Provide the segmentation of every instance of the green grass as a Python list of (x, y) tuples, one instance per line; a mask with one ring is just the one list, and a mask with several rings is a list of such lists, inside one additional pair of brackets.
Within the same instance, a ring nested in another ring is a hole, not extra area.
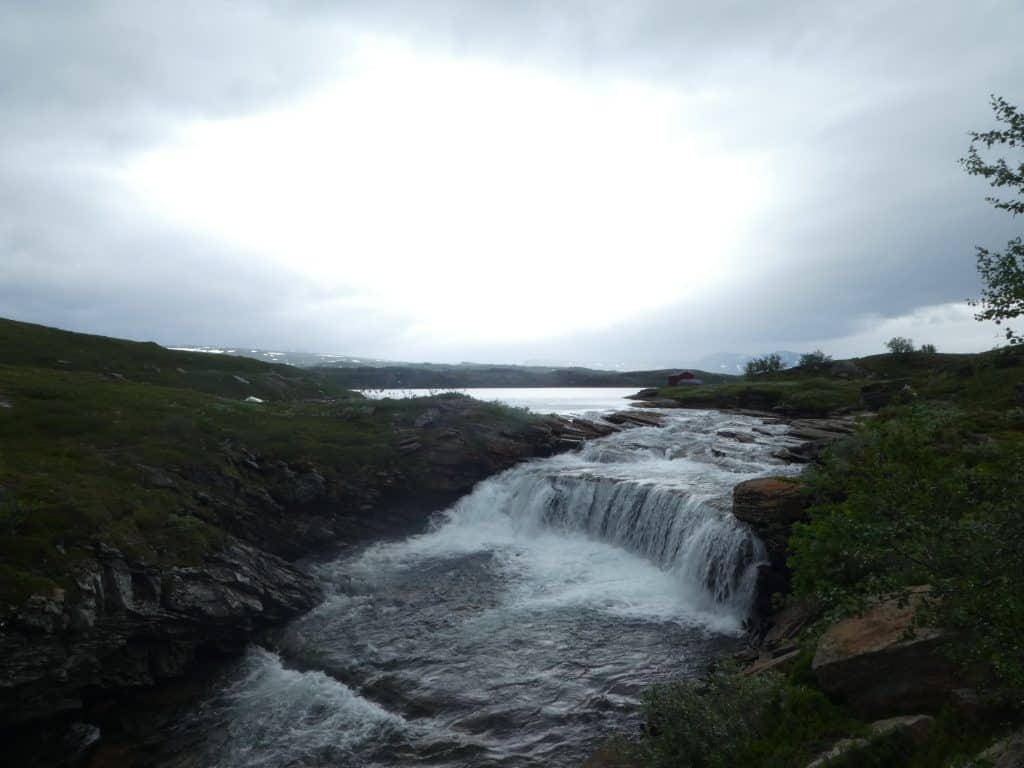
[(0, 319), (0, 365), (13, 365), (64, 372), (101, 374), (114, 381), (156, 384), (240, 399), (250, 396), (276, 401), (307, 398), (350, 398), (356, 396), (317, 372), (285, 365), (271, 364), (244, 357), (170, 350), (151, 342), (137, 342), (65, 331), (38, 325)]
[(727, 667), (702, 680), (685, 680), (653, 686), (645, 696), (645, 712), (648, 726), (638, 744), (620, 740), (614, 745), (624, 764), (666, 768), (789, 768), (806, 765), (842, 739), (861, 739), (868, 742), (827, 763), (832, 768), (942, 768), (963, 764), (1013, 725), (1002, 718), (971, 719), (949, 709), (936, 713), (932, 731), (924, 742), (916, 745), (905, 731), (872, 737), (870, 721), (858, 717), (847, 708), (829, 700), (799, 668), (784, 676), (774, 672), (750, 679)]
[[(400, 435), (414, 429), (415, 419), (447, 398), (372, 401), (336, 388), (325, 398), (316, 375), (252, 360), (194, 353), (176, 353), (151, 345), (75, 334), (0, 320), (0, 614), (29, 595), (59, 587), (72, 590), (75, 562), (90, 556), (96, 542), (104, 542), (139, 560), (163, 566), (195, 563), (224, 540), (225, 528), (237, 531), (228, 504), (205, 505), (196, 501), (204, 493), (237, 503), (239, 489), (263, 483), (258, 473), (239, 471), (237, 453), (244, 448), (267, 463), (282, 461), (291, 466), (315, 465), (328, 481), (348, 487), (373, 487), (380, 473), (400, 471), (413, 480), (430, 470), (420, 458), (399, 452)], [(531, 420), (527, 412), (459, 398), (462, 404), (452, 420), (470, 443), (478, 439), (473, 424), (496, 430), (521, 428)], [(252, 382), (286, 380), (288, 389), (262, 403), (245, 402), (242, 395), (254, 391), (232, 380), (237, 371)]]
[(816, 377), (788, 381), (766, 380), (738, 380), (726, 383), (664, 388), (659, 391), (658, 396), (672, 398), (687, 407), (744, 408), (759, 410), (773, 410), (784, 414), (796, 416), (825, 416), (838, 411), (853, 410), (859, 406), (861, 383)]
[(888, 404), (896, 404), (905, 399), (942, 400), (977, 408), (1004, 409), (1019, 403), (1018, 386), (1024, 385), (1024, 350), (1012, 347), (979, 354), (939, 354), (879, 355), (851, 360), (860, 374), (848, 379), (829, 376), (827, 367), (809, 370), (796, 368), (750, 378), (692, 386), (660, 388), (657, 396), (675, 399), (685, 407), (743, 408), (775, 411), (785, 415), (803, 417), (821, 417), (865, 408), (860, 394), (866, 385), (886, 389)]

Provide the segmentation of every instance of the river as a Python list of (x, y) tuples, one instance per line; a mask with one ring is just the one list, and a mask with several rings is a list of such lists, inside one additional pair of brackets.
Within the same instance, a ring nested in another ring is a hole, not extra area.
[(631, 402), (625, 398), (637, 391), (637, 387), (625, 388), (525, 388), (476, 388), (454, 389), (390, 389), (362, 390), (363, 394), (375, 399), (388, 397), (397, 398), (415, 397), (445, 392), (458, 392), (483, 401), (497, 401), (514, 407), (527, 408), (538, 413), (557, 413), (569, 415), (595, 414), (628, 407)]
[(224, 768), (347, 766), (578, 766), (607, 735), (640, 727), (639, 700), (650, 683), (700, 673), (714, 656), (739, 648), (762, 547), (729, 513), (733, 485), (759, 475), (791, 471), (769, 455), (785, 441), (781, 425), (746, 445), (717, 435), (717, 430), (757, 426), (759, 419), (712, 411), (667, 411), (666, 427), (627, 430), (587, 444), (580, 451), (524, 464), (483, 482), (451, 508), (438, 512), (425, 532), (404, 539), (377, 543), (314, 566), (327, 594), (323, 604), (283, 629), (272, 649), (254, 646), (226, 675), (217, 690), (175, 727), (175, 742), (189, 753), (187, 763)]

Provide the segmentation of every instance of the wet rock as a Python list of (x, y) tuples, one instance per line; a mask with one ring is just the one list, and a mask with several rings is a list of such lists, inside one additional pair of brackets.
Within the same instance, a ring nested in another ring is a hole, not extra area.
[(828, 441), (834, 441), (840, 438), (843, 434), (832, 431), (827, 431), (823, 429), (800, 426), (795, 426), (786, 434), (790, 437), (807, 441), (817, 441), (821, 440)]
[(716, 434), (722, 437), (734, 439), (742, 443), (750, 443), (755, 442), (755, 437), (749, 433), (732, 430), (723, 429), (716, 432)]
[(991, 768), (1024, 768), (1024, 730), (1020, 730), (997, 742), (980, 754), (977, 759)]
[(645, 388), (632, 395), (627, 396), (627, 399), (642, 400), (648, 400), (657, 397), (659, 390), (660, 389), (652, 387), (650, 388)]
[(632, 426), (651, 426), (658, 427), (663, 425), (665, 417), (660, 414), (643, 411), (619, 411), (614, 413), (606, 415), (605, 420), (615, 425)]
[(885, 716), (935, 710), (949, 701), (953, 690), (964, 686), (963, 676), (943, 651), (944, 636), (938, 629), (914, 626), (914, 617), (926, 593), (923, 589), (904, 604), (895, 599), (878, 602), (861, 615), (843, 620), (830, 627), (820, 639), (812, 664), (812, 669), (821, 688), (829, 695), (846, 701), (858, 712), (867, 716)]
[(850, 434), (857, 430), (857, 422), (853, 419), (848, 418), (842, 419), (836, 419), (797, 419), (790, 422), (790, 425), (795, 429), (811, 429), (821, 431), (828, 433), (838, 433), (841, 435)]
[(897, 731), (906, 733), (916, 745), (920, 746), (926, 743), (935, 726), (935, 720), (931, 716), (919, 714), (915, 715), (899, 716), (876, 721), (870, 724), (870, 728), (873, 736), (880, 737)]
[(788, 554), (788, 542), (793, 522), (806, 520), (810, 499), (805, 486), (797, 480), (781, 477), (752, 479), (739, 484), (733, 489), (733, 514), (739, 520), (747, 524), (761, 540), (765, 547), (769, 563), (758, 569), (756, 611), (763, 618), (772, 612), (772, 595), (779, 593), (788, 593), (790, 585), (790, 572), (786, 562)]
[(436, 408), (431, 408), (415, 418), (414, 425), (418, 428), (426, 427), (436, 422), (440, 414), (440, 410)]
[(83, 695), (150, 685), (159, 679), (184, 674), (200, 648), (240, 648), (251, 631), (283, 620), (313, 606), (318, 594), (311, 578), (279, 558), (234, 540), (199, 566), (188, 568), (171, 568), (159, 574), (145, 564), (130, 561), (108, 547), (101, 548), (96, 559), (80, 564), (76, 579), (83, 593), (78, 602), (69, 605), (54, 598), (32, 597), (0, 632), (0, 725), (7, 727), (82, 707)]
[(811, 762), (807, 764), (806, 768), (823, 768), (834, 760), (853, 751), (861, 749), (870, 743), (867, 739), (857, 738), (851, 739), (842, 739), (837, 742), (826, 752), (819, 756)]
[(679, 408), (679, 402), (670, 398), (651, 397), (643, 400), (639, 400), (633, 404), (636, 408), (659, 408), (663, 409), (670, 408)]
[(773, 651), (789, 643), (798, 636), (802, 629), (817, 619), (821, 614), (821, 608), (817, 603), (807, 600), (800, 600), (788, 604), (780, 610), (775, 612), (769, 616), (766, 622), (766, 632), (762, 641), (762, 646)]
[(771, 671), (778, 672), (786, 672), (792, 668), (801, 653), (798, 648), (792, 648), (777, 655), (770, 653), (765, 653), (742, 671), (745, 676), (754, 677)]
[(733, 491), (733, 514), (741, 521), (748, 524), (765, 544), (771, 562), (776, 565), (784, 565), (791, 528), (794, 522), (806, 520), (810, 498), (805, 485), (798, 480), (785, 477), (768, 477), (749, 480), (738, 484)]

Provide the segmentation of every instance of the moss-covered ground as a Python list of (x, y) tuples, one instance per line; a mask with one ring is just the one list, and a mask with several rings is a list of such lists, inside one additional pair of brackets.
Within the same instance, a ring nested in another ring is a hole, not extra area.
[[(329, 383), (314, 372), (242, 358), (167, 350), (155, 345), (71, 333), (0, 319), (0, 613), (33, 594), (74, 587), (69, 575), (76, 560), (88, 556), (97, 542), (106, 543), (135, 558), (158, 565), (195, 563), (224, 537), (216, 512), (196, 505), (194, 498), (201, 482), (183, 478), (229, 478), (238, 471), (231, 452), (237, 448), (292, 465), (314, 464), (328, 480), (371, 485), (378, 473), (402, 468), (410, 476), (422, 470), (416, 457), (402, 454), (399, 441), (438, 400), (429, 398), (371, 401)], [(498, 429), (521, 427), (527, 417), (523, 412), (480, 402), (459, 412), (463, 422), (484, 421)], [(265, 402), (246, 402), (251, 395)]]
[(844, 369), (825, 366), (810, 369), (796, 368), (749, 378), (738, 377), (706, 384), (660, 388), (657, 396), (674, 399), (686, 407), (744, 408), (776, 411), (787, 416), (818, 417), (874, 407), (861, 393), (867, 386), (881, 391), (881, 399), (890, 405), (911, 399), (946, 401), (974, 408), (1008, 408), (1019, 402), (1018, 386), (1024, 385), (1024, 353), (1021, 349), (1006, 348), (979, 354), (914, 353), (902, 355), (887, 354), (855, 359)]

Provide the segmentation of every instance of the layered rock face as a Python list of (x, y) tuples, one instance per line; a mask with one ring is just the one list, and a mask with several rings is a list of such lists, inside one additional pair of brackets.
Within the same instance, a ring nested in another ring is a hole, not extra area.
[(76, 597), (60, 593), (49, 597), (35, 596), (7, 623), (0, 634), (0, 721), (9, 726), (82, 708), (85, 698), (106, 690), (144, 686), (185, 673), (201, 648), (229, 652), (241, 646), (252, 632), (314, 606), (318, 593), (310, 577), (281, 559), (234, 539), (199, 567), (160, 570), (125, 559), (118, 551), (104, 547), (78, 568)]
[(733, 513), (737, 519), (748, 524), (765, 545), (769, 561), (759, 574), (758, 594), (756, 607), (762, 618), (772, 611), (772, 594), (789, 592), (791, 574), (786, 562), (790, 532), (794, 522), (806, 520), (810, 500), (806, 487), (799, 481), (792, 478), (758, 478), (740, 483), (733, 490)]

